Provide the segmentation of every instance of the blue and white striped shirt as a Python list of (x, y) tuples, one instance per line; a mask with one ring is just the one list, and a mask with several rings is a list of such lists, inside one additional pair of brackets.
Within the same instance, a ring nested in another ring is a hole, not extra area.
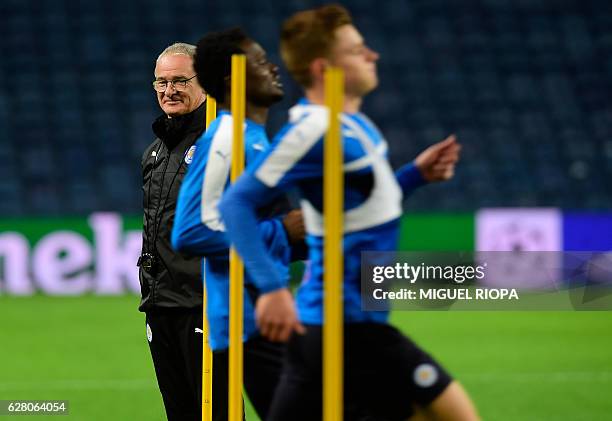
[[(301, 205), (305, 220), (309, 250), (309, 264), (296, 298), (300, 321), (309, 324), (322, 324), (323, 290), (323, 198), (322, 194), (323, 174), (323, 138), (328, 126), (328, 113), (325, 107), (309, 104), (305, 99), (290, 110), (290, 121), (277, 135), (271, 147), (258, 159), (226, 194), (219, 205), (228, 235), (243, 258), (245, 266), (253, 278), (266, 285), (268, 290), (280, 287), (283, 275), (274, 269), (273, 260), (252, 228), (254, 211), (280, 193), (297, 187), (301, 195)], [(347, 323), (375, 321), (386, 322), (387, 312), (365, 312), (361, 310), (360, 279), (361, 251), (395, 250), (397, 246), (402, 198), (425, 182), (412, 162), (394, 173), (387, 160), (387, 143), (375, 125), (364, 115), (342, 113), (341, 118), (345, 180), (344, 203), (344, 316)]]
[[(232, 116), (223, 110), (196, 143), (196, 150), (180, 189), (172, 233), (172, 244), (175, 249), (204, 257), (202, 270), (208, 298), (207, 314), (211, 335), (211, 346), (213, 350), (227, 348), (229, 329), (229, 244), (217, 205), (228, 186), (231, 163), (232, 135)], [(284, 286), (288, 279), (288, 267), (290, 255), (289, 243), (280, 218), (256, 219), (253, 227), (273, 261), (274, 270)], [(270, 147), (264, 127), (247, 119), (245, 126), (245, 155), (247, 167)], [(254, 317), (254, 296), (247, 293), (245, 297), (244, 314), (244, 340), (248, 339), (257, 333)], [(250, 277), (247, 269), (245, 276), (247, 291), (266, 292), (267, 284), (259, 285)]]

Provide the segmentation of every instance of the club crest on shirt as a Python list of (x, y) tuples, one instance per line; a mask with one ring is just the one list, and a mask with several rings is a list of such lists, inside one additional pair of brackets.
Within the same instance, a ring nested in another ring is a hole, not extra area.
[(196, 145), (192, 145), (188, 150), (185, 155), (184, 162), (188, 165), (192, 163), (193, 159), (196, 149)]
[(419, 365), (414, 372), (414, 382), (419, 386), (425, 388), (429, 387), (435, 384), (438, 378), (438, 373), (435, 367), (430, 364), (425, 363)]

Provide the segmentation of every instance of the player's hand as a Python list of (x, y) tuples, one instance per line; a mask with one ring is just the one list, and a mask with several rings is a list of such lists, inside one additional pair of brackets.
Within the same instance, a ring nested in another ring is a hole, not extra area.
[(282, 222), (286, 232), (288, 236), (289, 242), (292, 244), (298, 243), (304, 240), (305, 234), (305, 228), (303, 218), (302, 211), (298, 209), (290, 211), (284, 218)]
[(256, 322), (261, 334), (270, 341), (279, 342), (287, 342), (293, 330), (300, 334), (305, 334), (305, 328), (298, 320), (293, 298), (289, 290), (284, 288), (261, 295), (257, 300), (255, 312)]
[(455, 168), (456, 164), (459, 160), (460, 156), (461, 145), (457, 143), (456, 135), (449, 135), (446, 139), (435, 144), (429, 147), (419, 154), (415, 160), (415, 164), (418, 169), (425, 180), (429, 182), (443, 181), (451, 179), (454, 175)]

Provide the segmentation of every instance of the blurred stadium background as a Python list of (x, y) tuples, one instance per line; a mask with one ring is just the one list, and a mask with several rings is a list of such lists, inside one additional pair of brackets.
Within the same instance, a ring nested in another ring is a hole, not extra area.
[[(277, 40), (281, 21), (295, 11), (325, 3), (320, 1), (164, 0), (137, 1), (3, 0), (0, 4), (0, 73), (4, 77), (0, 103), (0, 399), (70, 399), (72, 420), (160, 420), (164, 415), (146, 343), (143, 317), (138, 312), (136, 258), (140, 252), (141, 202), (140, 157), (152, 139), (151, 122), (160, 113), (151, 86), (155, 57), (174, 41), (196, 42), (206, 31), (240, 24), (265, 47), (273, 60), (280, 64)], [(392, 163), (398, 165), (449, 133), (456, 133), (465, 149), (454, 181), (417, 192), (407, 200), (401, 248), (408, 250), (464, 250), (493, 249), (610, 251), (612, 243), (612, 2), (603, 0), (348, 0), (341, 2), (349, 8), (371, 47), (380, 52), (380, 87), (366, 102), (365, 112), (377, 122), (389, 140)], [(395, 313), (395, 322), (432, 352), (466, 384), (486, 420), (608, 420), (612, 411), (612, 313), (463, 313)], [(287, 97), (272, 112), (268, 128), (272, 134), (285, 122), (286, 110), (300, 95), (284, 72)]]

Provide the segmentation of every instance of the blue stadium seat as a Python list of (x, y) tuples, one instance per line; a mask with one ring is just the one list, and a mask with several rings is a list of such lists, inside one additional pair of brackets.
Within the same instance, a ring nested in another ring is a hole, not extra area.
[[(602, 1), (594, 8), (579, 0), (487, 0), (455, 2), (444, 0), (385, 1), (355, 0), (347, 4), (370, 45), (380, 52), (380, 88), (366, 101), (364, 109), (382, 129), (390, 143), (390, 159), (397, 165), (453, 131), (464, 145), (464, 157), (454, 181), (447, 186), (420, 192), (408, 203), (410, 209), (470, 210), (483, 206), (518, 205), (611, 208), (612, 196), (608, 181), (612, 175), (612, 106), (612, 5)], [(84, 2), (29, 2), (5, 0), (0, 5), (3, 20), (0, 71), (19, 87), (17, 94), (0, 95), (0, 165), (7, 170), (0, 175), (0, 194), (11, 199), (0, 203), (0, 215), (30, 214), (85, 213), (101, 208), (139, 213), (139, 163), (142, 152), (152, 139), (151, 122), (160, 113), (150, 84), (155, 59), (162, 49), (176, 41), (196, 42), (206, 31), (240, 24), (267, 48), (270, 57), (278, 62), (278, 32), (283, 18), (295, 11), (325, 3), (321, 0), (260, 1), (230, 0), (219, 2), (152, 0), (143, 8), (139, 3), (115, 0)], [(288, 97), (271, 111), (269, 123), (271, 133), (286, 120), (286, 109), (300, 94), (283, 70)], [(68, 179), (65, 189), (52, 184), (58, 179)]]

